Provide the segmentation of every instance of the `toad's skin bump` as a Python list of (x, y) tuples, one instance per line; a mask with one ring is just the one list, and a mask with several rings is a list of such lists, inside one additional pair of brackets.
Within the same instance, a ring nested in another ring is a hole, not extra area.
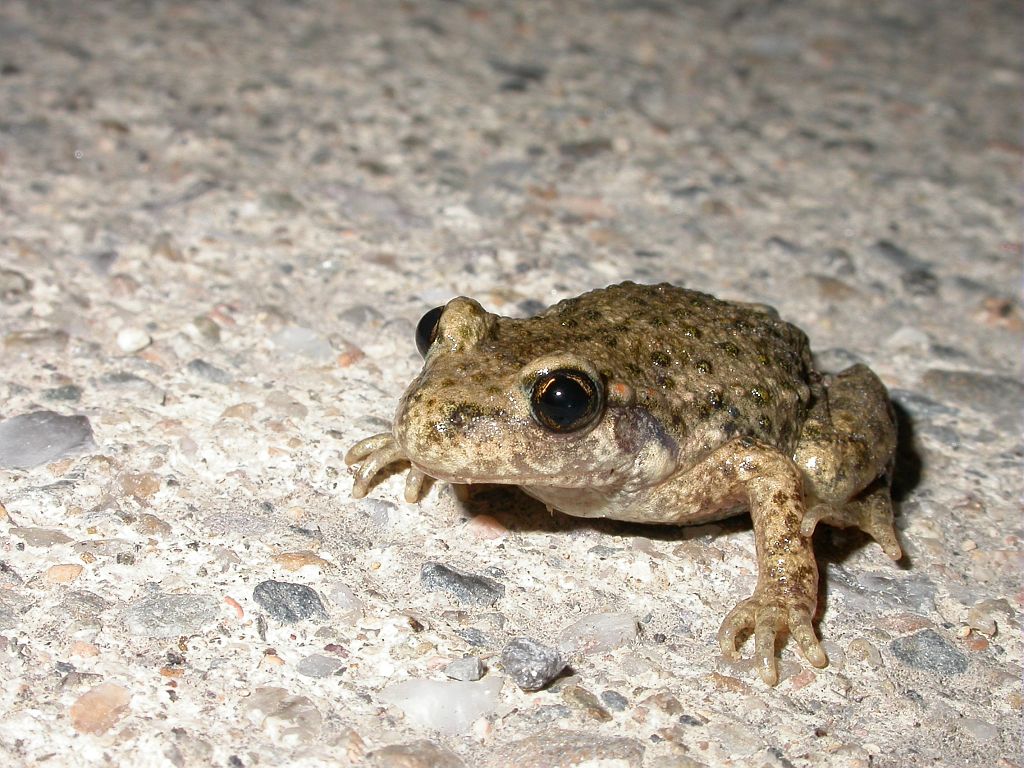
[(411, 463), (404, 494), (409, 502), (418, 500), (426, 476), (459, 484), (500, 483), (516, 485), (552, 508), (571, 515), (661, 524), (705, 523), (750, 510), (759, 569), (755, 593), (728, 613), (717, 636), (724, 655), (737, 658), (737, 636), (752, 631), (760, 677), (771, 686), (777, 682), (776, 635), (788, 630), (811, 665), (823, 668), (828, 661), (813, 628), (818, 575), (810, 538), (818, 521), (866, 530), (894, 560), (902, 556), (894, 531), (889, 486), (896, 441), (893, 413), (884, 385), (870, 369), (858, 364), (831, 378), (815, 372), (806, 335), (765, 306), (722, 301), (705, 294), (664, 284), (651, 286), (623, 283), (563, 301), (532, 318), (512, 319), (490, 314), (472, 299), (460, 297), (424, 316), (417, 330), (417, 343), (425, 357), (424, 369), (401, 397), (392, 432), (369, 437), (351, 448), (345, 461), (358, 464), (352, 495), (363, 497), (377, 472), (402, 459)]

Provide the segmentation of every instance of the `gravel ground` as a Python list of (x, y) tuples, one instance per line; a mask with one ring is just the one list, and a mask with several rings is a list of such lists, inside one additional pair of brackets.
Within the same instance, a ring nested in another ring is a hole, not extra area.
[[(632, 766), (1019, 766), (1022, 699), (1021, 306), (1022, 15), (1016, 2), (658, 2), (94, 2), (7, 0), (0, 5), (0, 512), (0, 763), (18, 766)], [(527, 315), (559, 299), (624, 279), (674, 282), (725, 297), (771, 304), (807, 331), (825, 369), (867, 361), (889, 386), (901, 418), (898, 530), (908, 557), (897, 567), (862, 536), (824, 529), (815, 536), (824, 580), (819, 629), (832, 665), (815, 671), (784, 646), (779, 686), (766, 688), (748, 663), (725, 663), (714, 639), (721, 618), (755, 581), (749, 521), (673, 530), (552, 516), (517, 492), (498, 490), (464, 503), (438, 482), (419, 506), (404, 503), (398, 474), (355, 502), (342, 454), (356, 440), (386, 427), (398, 395), (420, 367), (412, 332), (423, 311), (461, 293), (504, 315)], [(516, 684), (566, 663), (560, 677), (534, 693)]]

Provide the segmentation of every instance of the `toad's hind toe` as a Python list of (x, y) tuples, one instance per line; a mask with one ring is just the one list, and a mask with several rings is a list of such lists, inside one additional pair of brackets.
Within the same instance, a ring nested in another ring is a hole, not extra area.
[(767, 685), (776, 686), (779, 678), (776, 651), (777, 637), (787, 630), (797, 643), (803, 655), (811, 665), (819, 668), (827, 666), (828, 658), (818, 639), (813, 627), (811, 613), (801, 606), (787, 606), (782, 599), (754, 596), (739, 603), (724, 619), (718, 634), (718, 639), (723, 655), (730, 660), (738, 660), (740, 655), (737, 649), (738, 636), (752, 630), (755, 646), (754, 657), (760, 677)]
[(857, 528), (870, 536), (882, 549), (884, 553), (894, 561), (900, 560), (903, 553), (895, 531), (892, 504), (888, 483), (879, 483), (858, 497), (841, 505), (825, 503), (819, 503), (807, 511), (801, 524), (801, 535), (810, 536), (820, 521), (836, 527)]

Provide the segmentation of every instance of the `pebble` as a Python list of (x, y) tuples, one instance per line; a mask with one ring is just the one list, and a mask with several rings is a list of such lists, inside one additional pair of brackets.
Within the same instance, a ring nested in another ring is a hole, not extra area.
[(4, 348), (10, 352), (59, 351), (67, 347), (69, 340), (68, 334), (61, 329), (44, 328), (40, 329), (11, 332), (4, 337)]
[(398, 707), (412, 723), (423, 728), (435, 729), (448, 734), (464, 733), (480, 717), (491, 713), (498, 704), (502, 683), (500, 677), (493, 676), (474, 683), (450, 680), (443, 681), (412, 679), (389, 685), (380, 691), (378, 698), (383, 702)]
[(15, 270), (9, 269), (0, 269), (0, 300), (7, 302), (11, 302), (18, 299), (25, 294), (31, 289), (31, 281), (21, 273)]
[(998, 630), (998, 625), (993, 614), (998, 613), (1004, 614), (1007, 618), (1012, 617), (1014, 612), (1007, 599), (988, 599), (980, 601), (969, 609), (966, 620), (969, 627), (985, 635), (992, 637), (996, 635)]
[(445, 667), (444, 671), (446, 676), (452, 679), (470, 682), (480, 680), (484, 675), (486, 669), (481, 659), (476, 656), (468, 656), (451, 662)]
[(220, 601), (210, 595), (198, 594), (159, 594), (133, 602), (120, 613), (119, 619), (131, 635), (162, 638), (175, 638), (200, 632), (203, 625), (215, 619), (219, 612)]
[(292, 623), (310, 618), (321, 620), (327, 619), (327, 613), (319, 596), (312, 588), (301, 584), (271, 580), (266, 580), (254, 587), (253, 598), (270, 616), (284, 623)]
[(101, 614), (111, 607), (111, 603), (99, 595), (87, 590), (69, 590), (62, 595), (58, 610), (60, 615), (88, 626), (98, 626), (102, 625)]
[(149, 535), (165, 536), (171, 533), (172, 527), (170, 524), (158, 517), (149, 513), (141, 513), (132, 527), (137, 531), (144, 534)]
[(26, 546), (33, 547), (46, 548), (62, 544), (70, 543), (74, 540), (62, 531), (55, 529), (24, 527), (12, 527), (8, 530), (10, 535), (22, 540)]
[(501, 654), (501, 663), (506, 673), (525, 691), (538, 691), (554, 680), (566, 667), (567, 661), (559, 650), (527, 637), (515, 638), (506, 645)]
[(74, 581), (84, 572), (84, 567), (78, 564), (71, 563), (55, 565), (47, 569), (45, 577), (48, 582), (53, 583), (69, 583)]
[(282, 329), (272, 336), (271, 340), (275, 347), (281, 351), (290, 354), (311, 359), (318, 362), (327, 362), (334, 358), (335, 353), (328, 340), (311, 329), (297, 326), (289, 326)]
[(106, 732), (122, 718), (129, 708), (131, 695), (127, 689), (114, 683), (102, 683), (79, 697), (70, 707), (70, 715), (73, 727), (79, 732), (98, 735)]
[(284, 688), (270, 686), (257, 688), (249, 695), (244, 706), (249, 713), (271, 738), (287, 746), (312, 743), (320, 737), (323, 720), (323, 716), (313, 702), (306, 696), (294, 695)]
[(301, 675), (314, 678), (324, 678), (329, 677), (337, 672), (345, 666), (345, 662), (337, 657), (316, 653), (307, 656), (300, 660), (296, 667), (296, 671)]
[(204, 315), (199, 315), (194, 318), (186, 328), (186, 332), (197, 339), (201, 339), (210, 344), (216, 344), (220, 342), (221, 338), (221, 328), (214, 320)]
[(474, 537), (479, 540), (500, 540), (508, 536), (508, 530), (502, 523), (492, 516), (484, 514), (477, 514), (467, 524), (467, 528)]
[(150, 246), (150, 254), (156, 255), (174, 262), (180, 262), (184, 261), (184, 256), (182, 251), (175, 241), (172, 234), (168, 232), (160, 232), (154, 239)]
[(451, 751), (431, 741), (419, 740), (404, 744), (390, 745), (370, 753), (367, 757), (367, 768), (465, 768), (465, 764)]
[(49, 410), (40, 410), (12, 417), (0, 422), (0, 467), (12, 469), (30, 469), (63, 458), (96, 449), (91, 424), (86, 416), (65, 416)]
[(229, 384), (233, 382), (233, 376), (226, 371), (216, 366), (201, 359), (197, 358), (190, 361), (186, 364), (186, 370), (190, 373), (198, 377), (217, 384)]
[(296, 571), (308, 566), (312, 566), (322, 570), (330, 568), (330, 563), (309, 550), (304, 551), (284, 552), (273, 555), (272, 560), (283, 568), (288, 571)]
[(470, 645), (476, 647), (485, 647), (490, 645), (490, 639), (486, 633), (479, 629), (474, 627), (469, 627), (465, 628), (458, 628), (455, 630), (456, 634)]
[(990, 743), (998, 741), (1000, 733), (999, 727), (994, 724), (978, 718), (970, 717), (965, 717), (957, 723), (958, 726), (977, 741), (983, 743)]
[(929, 347), (931, 341), (927, 334), (918, 328), (911, 326), (903, 326), (883, 341), (883, 345), (889, 349), (894, 350), (907, 350), (926, 351)]
[(363, 604), (353, 590), (343, 583), (339, 582), (331, 587), (327, 594), (328, 598), (334, 609), (333, 613), (336, 619), (349, 624), (354, 624), (363, 616)]
[(98, 380), (102, 385), (117, 388), (137, 397), (155, 404), (164, 404), (166, 393), (160, 388), (141, 376), (125, 371), (117, 371), (102, 375)]
[(117, 479), (122, 493), (139, 501), (147, 501), (160, 490), (162, 483), (160, 476), (150, 472), (133, 473), (129, 472), (123, 474)]
[(582, 709), (588, 718), (601, 722), (611, 721), (612, 716), (602, 705), (597, 696), (587, 689), (579, 685), (568, 685), (561, 691), (562, 699)]
[(47, 389), (40, 393), (44, 399), (56, 402), (76, 402), (80, 400), (83, 391), (81, 387), (71, 384)]
[(302, 419), (308, 415), (308, 408), (304, 405), (287, 394), (279, 391), (273, 391), (268, 394), (265, 400), (265, 405), (277, 415), (298, 419)]
[(636, 639), (638, 632), (637, 620), (630, 614), (621, 612), (587, 614), (564, 629), (559, 637), (559, 647), (567, 654), (579, 652), (585, 654), (602, 653), (629, 644)]
[(93, 251), (83, 254), (82, 258), (90, 265), (95, 273), (100, 274), (107, 274), (110, 270), (118, 258), (117, 251), (109, 249), (98, 251)]
[(70, 650), (71, 655), (89, 658), (99, 656), (100, 650), (96, 645), (80, 640), (76, 640), (71, 643)]
[(420, 575), (420, 582), (427, 591), (442, 591), (451, 595), (459, 602), (483, 606), (491, 606), (504, 596), (505, 590), (504, 585), (488, 577), (465, 573), (433, 561), (428, 561), (423, 565)]
[(645, 749), (642, 743), (632, 738), (607, 736), (601, 733), (552, 729), (496, 748), (486, 764), (487, 768), (505, 768), (510, 765), (519, 768), (578, 768), (585, 766), (608, 768), (638, 768), (642, 765)]
[(131, 327), (121, 329), (117, 334), (116, 339), (117, 346), (125, 353), (132, 353), (137, 352), (149, 346), (152, 342), (151, 336), (142, 329)]
[(968, 668), (967, 657), (950, 644), (933, 629), (924, 629), (912, 635), (894, 639), (890, 644), (890, 649), (896, 658), (908, 666), (942, 675), (950, 675), (964, 673)]
[(219, 419), (237, 419), (243, 421), (251, 421), (259, 410), (256, 404), (247, 402), (230, 405), (221, 412)]
[(628, 699), (620, 693), (611, 689), (603, 691), (600, 695), (600, 699), (607, 708), (613, 711), (624, 711), (628, 704)]

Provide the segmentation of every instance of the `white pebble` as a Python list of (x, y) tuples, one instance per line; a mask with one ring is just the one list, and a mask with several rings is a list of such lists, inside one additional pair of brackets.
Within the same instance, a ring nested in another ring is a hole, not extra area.
[(129, 327), (121, 329), (117, 335), (117, 344), (120, 349), (127, 353), (134, 353), (148, 346), (152, 341), (151, 336), (141, 329)]
[(478, 682), (444, 681), (413, 679), (389, 685), (379, 693), (379, 699), (402, 710), (408, 719), (422, 728), (435, 729), (448, 734), (464, 733), (480, 717), (493, 711), (498, 703), (502, 680), (498, 677), (490, 677)]

